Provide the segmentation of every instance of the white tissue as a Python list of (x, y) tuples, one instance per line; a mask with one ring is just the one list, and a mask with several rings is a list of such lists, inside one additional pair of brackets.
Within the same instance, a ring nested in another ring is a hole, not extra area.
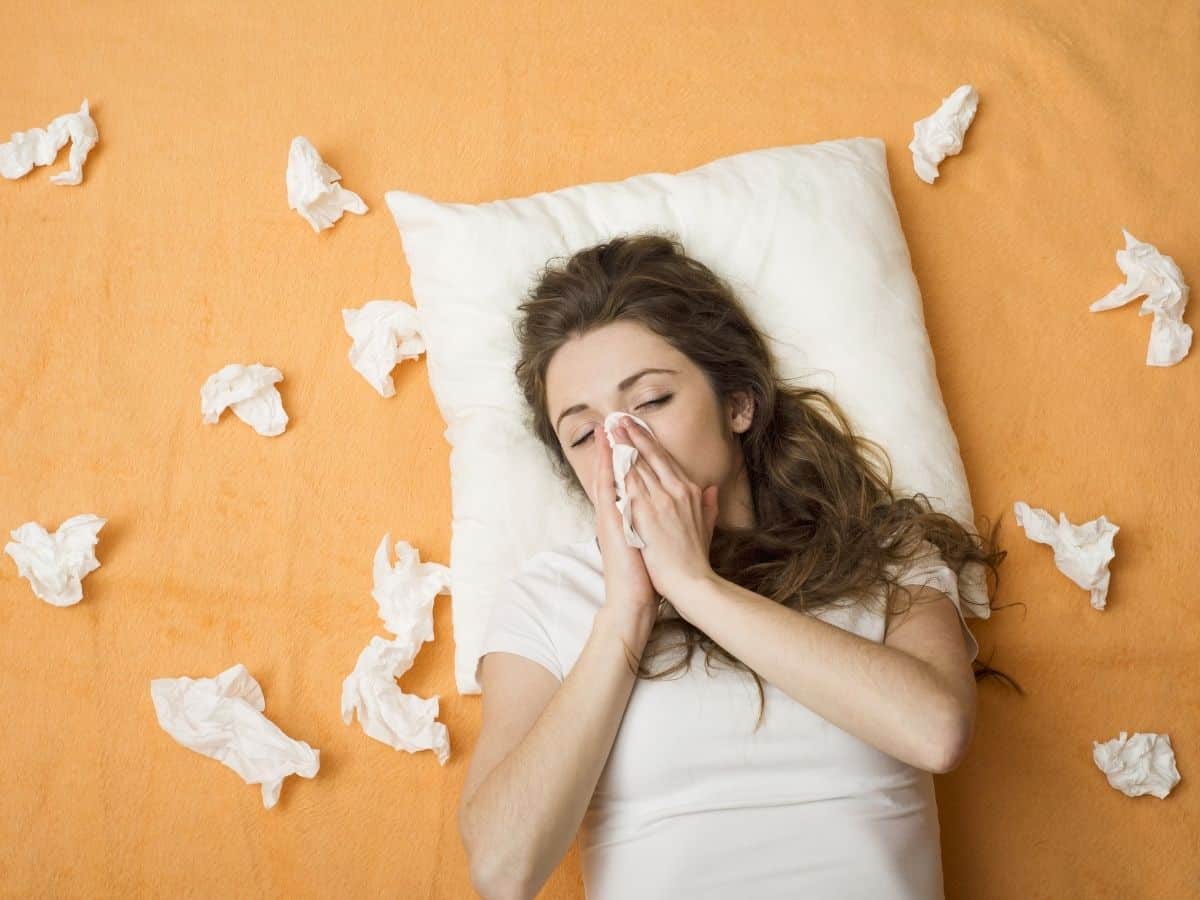
[(54, 184), (77, 185), (83, 180), (82, 166), (91, 149), (98, 141), (98, 129), (89, 112), (89, 102), (85, 97), (78, 112), (63, 114), (52, 120), (46, 129), (38, 128), (12, 133), (9, 142), (0, 146), (0, 175), (10, 179), (21, 178), (35, 166), (43, 166), (53, 163), (59, 151), (67, 141), (71, 141), (68, 162), (68, 169), (50, 176), (49, 180)]
[(433, 608), (436, 595), (450, 593), (450, 569), (442, 564), (419, 561), (419, 552), (406, 541), (398, 541), (395, 547), (397, 558), (394, 567), (389, 561), (390, 534), (384, 536), (374, 556), (372, 593), (385, 626), (397, 636), (389, 641), (375, 635), (360, 654), (354, 670), (344, 681), (341, 705), (343, 721), (349, 725), (355, 714), (367, 735), (397, 749), (411, 752), (432, 749), (441, 765), (449, 758), (449, 736), (445, 725), (436, 721), (439, 711), (439, 697), (424, 698), (402, 692), (395, 680), (408, 671), (424, 642), (433, 640)]
[(292, 139), (289, 150), (286, 180), (289, 208), (297, 210), (316, 232), (332, 227), (346, 211), (361, 215), (367, 211), (367, 206), (357, 194), (337, 184), (341, 177), (337, 171), (323, 161), (313, 144), (302, 135)]
[(394, 634), (412, 640), (414, 657), (422, 642), (433, 640), (433, 608), (436, 595), (450, 593), (450, 569), (443, 564), (419, 561), (419, 551), (406, 541), (400, 540), (394, 545), (397, 559), (394, 565), (390, 563), (388, 549), (391, 534), (386, 534), (377, 548), (373, 563), (373, 583), (372, 596), (376, 601), (385, 627)]
[(395, 680), (411, 667), (413, 656), (409, 642), (403, 638), (387, 641), (375, 635), (360, 654), (353, 672), (344, 680), (341, 705), (343, 721), (349, 725), (355, 713), (366, 735), (399, 750), (405, 750), (411, 753), (432, 749), (440, 765), (446, 764), (450, 753), (448, 730), (444, 724), (436, 721), (439, 711), (439, 696), (424, 698), (402, 692)]
[(215, 424), (226, 407), (231, 407), (238, 418), (250, 425), (262, 436), (277, 436), (285, 430), (289, 418), (283, 408), (281, 395), (274, 384), (282, 380), (283, 376), (279, 369), (255, 363), (248, 366), (232, 362), (210, 376), (201, 389), (201, 408), (204, 424)]
[(390, 372), (399, 362), (418, 358), (425, 350), (425, 344), (420, 328), (418, 311), (414, 306), (400, 301), (371, 300), (359, 309), (342, 309), (344, 328), (354, 341), (348, 355), (352, 366), (384, 397), (394, 396), (395, 388)]
[(939, 175), (938, 166), (946, 156), (959, 153), (962, 149), (964, 136), (975, 115), (978, 103), (978, 94), (970, 84), (963, 84), (943, 100), (938, 109), (931, 115), (914, 123), (914, 137), (908, 146), (912, 152), (915, 171), (923, 181), (932, 184)]
[(1136, 733), (1129, 739), (1123, 730), (1118, 737), (1104, 743), (1093, 741), (1093, 760), (1106, 776), (1110, 785), (1131, 797), (1149, 793), (1160, 799), (1165, 798), (1180, 778), (1168, 734)]
[(92, 514), (80, 514), (65, 520), (52, 535), (37, 522), (28, 522), (9, 532), (14, 540), (6, 544), (5, 550), (16, 562), (19, 575), (29, 580), (35, 594), (49, 604), (61, 607), (74, 605), (82, 599), (81, 579), (100, 566), (94, 553), (99, 531), (107, 520)]
[(1014, 504), (1015, 519), (1030, 539), (1053, 547), (1055, 565), (1080, 587), (1090, 591), (1090, 603), (1096, 610), (1104, 610), (1110, 577), (1108, 565), (1115, 556), (1113, 540), (1119, 528), (1103, 515), (1080, 526), (1073, 526), (1061, 512), (1057, 522), (1044, 509), (1031, 509), (1026, 503), (1019, 501)]
[(1176, 364), (1188, 354), (1192, 340), (1192, 328), (1181, 321), (1190, 292), (1174, 259), (1160, 253), (1154, 246), (1137, 240), (1127, 230), (1122, 229), (1127, 246), (1115, 254), (1117, 264), (1126, 276), (1126, 281), (1089, 306), (1089, 311), (1095, 312), (1119, 307), (1140, 296), (1147, 295), (1139, 311), (1139, 316), (1154, 313), (1146, 359), (1146, 366), (1168, 366)]
[[(605, 418), (603, 425), (605, 434), (613, 453), (613, 468), (617, 497), (617, 507), (621, 514), (626, 541), (629, 546), (641, 549), (646, 546), (643, 540), (635, 531), (632, 524), (632, 513), (630, 500), (626, 492), (625, 477), (638, 459), (638, 450), (631, 445), (616, 442), (612, 430), (623, 415), (632, 419), (653, 435), (653, 432), (641, 418), (618, 410), (611, 413)], [(638, 426), (626, 424), (626, 429)]]
[(221, 762), (232, 769), (249, 784), (261, 784), (263, 804), (267, 809), (276, 805), (284, 777), (291, 774), (312, 779), (319, 769), (319, 751), (304, 742), (291, 739), (263, 715), (265, 699), (260, 686), (240, 662), (212, 678), (195, 679), (188, 677), (152, 679), (150, 685), (151, 695), (160, 726), (182, 745)]

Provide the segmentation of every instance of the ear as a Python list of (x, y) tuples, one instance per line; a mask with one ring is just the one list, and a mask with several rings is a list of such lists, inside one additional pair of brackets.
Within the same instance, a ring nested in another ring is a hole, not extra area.
[(743, 433), (748, 430), (753, 420), (755, 409), (755, 402), (752, 394), (747, 391), (738, 391), (731, 394), (726, 404), (727, 413), (731, 430), (737, 434)]

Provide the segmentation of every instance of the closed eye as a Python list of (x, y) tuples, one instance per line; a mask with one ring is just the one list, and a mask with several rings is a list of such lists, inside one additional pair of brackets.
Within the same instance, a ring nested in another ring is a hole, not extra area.
[[(673, 397), (673, 394), (667, 394), (661, 397), (641, 404), (635, 408), (638, 410), (648, 407), (656, 407), (664, 404)], [(576, 448), (589, 441), (595, 433), (595, 428), (582, 438), (569, 446)]]

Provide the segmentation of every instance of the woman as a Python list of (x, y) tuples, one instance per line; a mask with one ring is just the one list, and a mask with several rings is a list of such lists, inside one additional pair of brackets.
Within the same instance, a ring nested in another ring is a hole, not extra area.
[[(595, 509), (597, 537), (536, 554), (505, 587), (493, 611), (478, 671), (483, 695), (483, 727), (461, 797), (460, 824), (475, 886), (486, 897), (533, 897), (579, 835), (588, 898), (942, 897), (939, 831), (931, 773), (952, 771), (962, 759), (973, 731), (976, 698), (973, 668), (978, 646), (962, 618), (956, 574), (970, 560), (995, 569), (1005, 552), (989, 552), (952, 517), (932, 511), (924, 496), (898, 498), (868, 457), (871, 442), (852, 434), (845, 416), (824, 392), (781, 384), (764, 339), (728, 285), (668, 237), (647, 233), (612, 239), (545, 270), (520, 308), (518, 380), (528, 404), (530, 423), (570, 491), (584, 494)], [(614, 483), (612, 443), (627, 443), (639, 452), (624, 482), (641, 550), (626, 541)], [(753, 715), (748, 675), (758, 689), (758, 716)], [(661, 656), (673, 664), (650, 671)]]

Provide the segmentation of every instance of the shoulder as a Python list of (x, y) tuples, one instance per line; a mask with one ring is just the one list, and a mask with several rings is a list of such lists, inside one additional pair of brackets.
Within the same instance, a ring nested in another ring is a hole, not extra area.
[(922, 579), (935, 573), (944, 576), (956, 577), (942, 556), (940, 548), (927, 539), (922, 538), (902, 559), (888, 563), (886, 567), (889, 573), (895, 576), (899, 584)]
[(564, 674), (570, 671), (581, 652), (591, 631), (595, 615), (604, 604), (605, 590), (602, 557), (595, 538), (559, 545), (533, 554), (510, 582), (509, 602), (521, 605), (540, 621), (552, 635), (561, 661), (561, 670)]
[(511, 581), (528, 583), (549, 582), (553, 583), (570, 582), (583, 576), (602, 574), (601, 556), (596, 541), (593, 537), (580, 541), (561, 544), (536, 552), (521, 563)]
[[(924, 538), (911, 554), (903, 562), (892, 564), (897, 573), (897, 584), (916, 589), (915, 597), (944, 594), (952, 603), (956, 616), (943, 616), (944, 627), (952, 630), (952, 620), (957, 617), (969, 654), (969, 662), (978, 656), (979, 644), (965, 621), (964, 602), (959, 590), (958, 575), (949, 567), (937, 546)], [(894, 625), (889, 625), (888, 634), (914, 613), (911, 607), (900, 614)]]
[(577, 605), (590, 608), (603, 601), (603, 571), (599, 549), (593, 537), (582, 541), (561, 544), (535, 552), (521, 563), (507, 581), (503, 595), (505, 601), (541, 610), (547, 620), (557, 619), (564, 605)]

